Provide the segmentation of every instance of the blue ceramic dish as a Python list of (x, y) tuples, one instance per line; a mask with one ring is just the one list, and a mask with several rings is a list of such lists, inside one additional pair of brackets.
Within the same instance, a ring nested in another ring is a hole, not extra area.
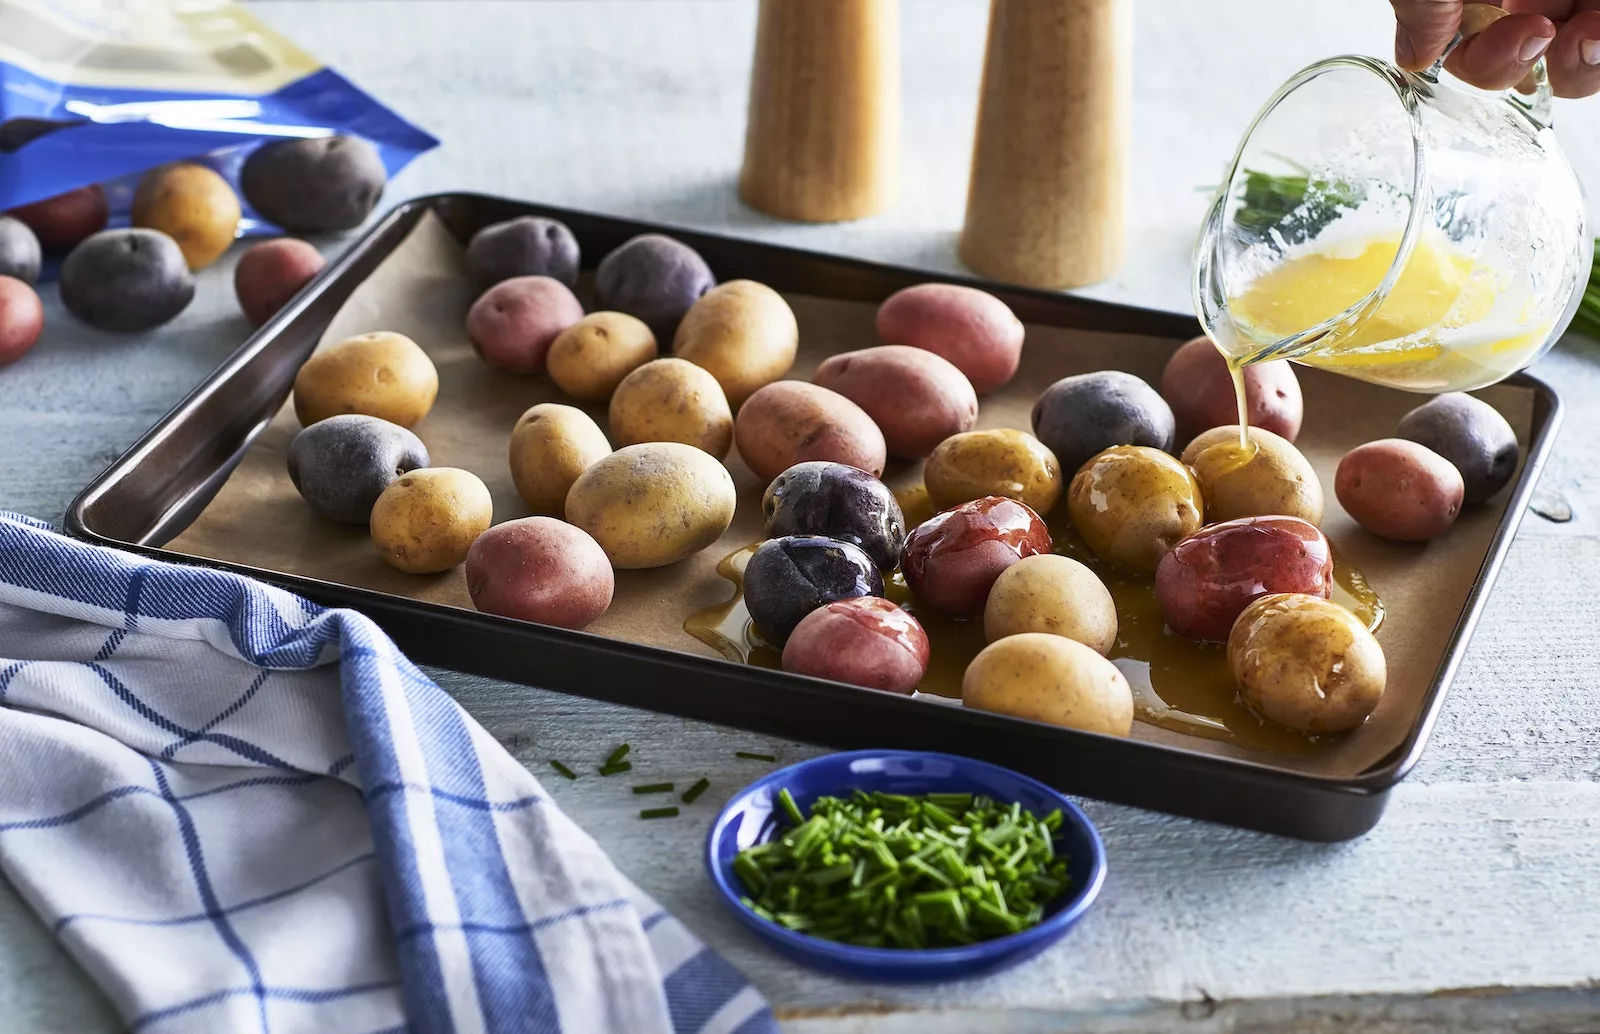
[[(867, 750), (826, 755), (775, 771), (740, 791), (719, 814), (709, 834), (706, 859), (710, 876), (722, 900), (739, 920), (789, 958), (804, 965), (855, 979), (904, 982), (950, 980), (996, 971), (1028, 959), (1063, 936), (1084, 915), (1097, 896), (1105, 877), (1104, 849), (1097, 831), (1081, 810), (1061, 794), (1037, 780), (985, 762), (943, 753), (883, 750)], [(845, 796), (854, 789), (915, 795), (939, 792), (979, 792), (1004, 803), (1017, 802), (1039, 816), (1060, 808), (1064, 820), (1056, 841), (1057, 853), (1066, 855), (1072, 883), (1066, 895), (1050, 905), (1042, 923), (1019, 933), (971, 945), (927, 950), (869, 948), (816, 939), (762, 918), (739, 902), (744, 892), (731, 867), (739, 851), (770, 838), (783, 826), (775, 796), (786, 787), (804, 812), (820, 795)]]

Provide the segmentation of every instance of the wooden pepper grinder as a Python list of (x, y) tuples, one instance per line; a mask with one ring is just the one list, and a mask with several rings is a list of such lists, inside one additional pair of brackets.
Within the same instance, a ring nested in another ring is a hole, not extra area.
[(1095, 282), (1111, 276), (1122, 259), (1125, 180), (1128, 168), (1131, 85), (1131, 0), (993, 0), (965, 223), (958, 248), (962, 261), (984, 276), (1035, 287), (1066, 288)]
[(740, 196), (750, 206), (779, 217), (809, 222), (848, 221), (877, 213), (891, 205), (898, 189), (900, 136), (899, 0), (760, 0)]

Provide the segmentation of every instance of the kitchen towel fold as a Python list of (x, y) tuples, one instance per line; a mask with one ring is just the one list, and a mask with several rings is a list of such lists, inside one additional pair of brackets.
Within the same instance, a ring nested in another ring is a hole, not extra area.
[(292, 594), (227, 573), (160, 563), (71, 540), (24, 516), (0, 515), (0, 869), (106, 993), (132, 1030), (142, 1032), (560, 1032), (564, 1034), (754, 1034), (778, 1029), (769, 1008), (736, 971), (616, 871), (595, 843), (558, 809), (530, 774), (361, 614), (316, 607)]

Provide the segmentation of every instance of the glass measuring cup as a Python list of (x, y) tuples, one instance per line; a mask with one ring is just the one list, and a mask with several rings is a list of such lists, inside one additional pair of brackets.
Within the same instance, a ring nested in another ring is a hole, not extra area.
[[(1494, 383), (1538, 358), (1564, 330), (1577, 308), (1592, 259), (1583, 190), (1550, 130), (1551, 94), (1542, 59), (1533, 69), (1531, 99), (1441, 84), (1442, 60), (1426, 73), (1411, 73), (1381, 59), (1343, 55), (1307, 67), (1280, 88), (1250, 124), (1203, 226), (1193, 263), (1196, 311), (1206, 332), (1235, 366), (1283, 357), (1387, 386), (1421, 392), (1464, 390)], [(1467, 22), (1485, 6), (1469, 4)]]

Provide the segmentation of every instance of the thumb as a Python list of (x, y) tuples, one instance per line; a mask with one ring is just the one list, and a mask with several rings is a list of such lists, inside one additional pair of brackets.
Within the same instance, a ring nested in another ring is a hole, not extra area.
[(1395, 47), (1396, 61), (1403, 69), (1420, 70), (1429, 67), (1438, 59), (1457, 31), (1460, 25), (1463, 0), (1390, 0), (1396, 15), (1397, 26)]

